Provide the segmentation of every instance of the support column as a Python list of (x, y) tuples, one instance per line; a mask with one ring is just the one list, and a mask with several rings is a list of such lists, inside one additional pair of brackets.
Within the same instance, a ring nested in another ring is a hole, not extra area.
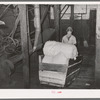
[(58, 5), (54, 5), (54, 22), (56, 34), (56, 40), (59, 41), (60, 41), (60, 6)]
[(71, 14), (70, 21), (70, 25), (73, 29), (74, 21), (74, 5), (71, 5)]
[(19, 5), (19, 9), (20, 19), (20, 23), (21, 37), (22, 50), (23, 62), (23, 76), (24, 84), (24, 88), (29, 88), (30, 83), (29, 85), (30, 82), (29, 81), (29, 65), (30, 67), (29, 62), (29, 45), (28, 34), (28, 30), (29, 30), (27, 26), (28, 24), (28, 20), (27, 16), (28, 18), (27, 13), (27, 6), (25, 5)]
[(96, 53), (95, 66), (95, 87), (99, 89), (100, 89), (100, 7), (98, 4), (97, 12), (96, 16), (97, 14), (96, 19)]

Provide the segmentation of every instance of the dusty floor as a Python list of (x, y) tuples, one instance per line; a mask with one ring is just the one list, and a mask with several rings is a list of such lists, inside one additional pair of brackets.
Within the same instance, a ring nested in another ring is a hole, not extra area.
[[(94, 64), (95, 60), (95, 51), (94, 47), (90, 46), (92, 47), (87, 48), (83, 48), (83, 47), (80, 48), (80, 52), (83, 56), (83, 61), (80, 73), (79, 74), (75, 81), (70, 85), (67, 87), (64, 88), (67, 89), (92, 89), (96, 88), (94, 86), (94, 72), (95, 62)], [(38, 64), (36, 62), (38, 61), (38, 58), (34, 57), (38, 54), (34, 54), (31, 58), (31, 66), (30, 71), (31, 69), (30, 74), (31, 72), (30, 77), (30, 88), (35, 89), (57, 89), (57, 87), (48, 86), (44, 85), (40, 85), (38, 77)], [(24, 88), (23, 77), (22, 70), (23, 72), (22, 67), (22, 62), (20, 62), (15, 65), (16, 67), (16, 69), (14, 73), (11, 77), (11, 81), (9, 85), (5, 88), (18, 89), (22, 89)], [(33, 63), (34, 61), (35, 63)]]

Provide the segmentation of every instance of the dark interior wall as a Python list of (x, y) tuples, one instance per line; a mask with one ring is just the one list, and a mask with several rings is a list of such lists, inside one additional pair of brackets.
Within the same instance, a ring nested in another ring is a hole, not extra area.
[(90, 27), (88, 22), (90, 22), (88, 20), (84, 20), (80, 21), (81, 20), (77, 20), (75, 21), (74, 22), (74, 34), (78, 40), (79, 39), (82, 38), (88, 41), (90, 32)]
[[(42, 25), (41, 26), (41, 33), (39, 37), (39, 41), (38, 44), (40, 44), (42, 42), (44, 43), (49, 40), (55, 40), (55, 30), (53, 26), (51, 28), (50, 25), (50, 15), (48, 14), (50, 14), (48, 10), (48, 13), (44, 20)], [(40, 14), (41, 20), (43, 18), (48, 7), (48, 5), (41, 5), (40, 8), (41, 8), (40, 10)], [(41, 35), (42, 35), (42, 36), (41, 37)], [(43, 38), (43, 41), (42, 40)]]
[[(89, 17), (89, 19), (84, 19), (80, 20), (82, 19), (76, 20), (74, 20), (73, 24), (73, 28), (74, 32), (73, 33), (76, 37), (79, 43), (81, 40), (81, 42), (85, 40), (87, 40), (88, 44), (93, 45), (95, 45), (95, 41), (96, 27), (96, 10), (90, 10)], [(61, 37), (59, 38), (62, 38), (66, 33), (67, 26), (68, 28), (70, 25), (70, 20), (64, 19), (63, 18), (60, 22), (60, 29)], [(54, 20), (52, 20), (51, 23), (51, 27), (54, 27)]]
[[(86, 38), (87, 42), (89, 40), (90, 30), (89, 20), (81, 20), (83, 21), (79, 20), (74, 20), (74, 29), (72, 30), (74, 30), (73, 34), (75, 35), (78, 40), (79, 40), (79, 39), (84, 37), (85, 40)], [(67, 26), (68, 28), (70, 25), (70, 20), (61, 20), (60, 25), (60, 31), (63, 37), (66, 33)], [(51, 23), (51, 27), (52, 25), (54, 28), (54, 23), (52, 19)], [(61, 36), (61, 38), (62, 38), (62, 37)]]
[(95, 40), (96, 42), (95, 38), (96, 34), (95, 36), (96, 32), (96, 10), (90, 10), (90, 18), (89, 22), (90, 26), (90, 30), (91, 34), (89, 40), (90, 43), (95, 45)]
[[(47, 16), (46, 16), (44, 21), (41, 27), (42, 29), (43, 30), (44, 30), (50, 27), (49, 20), (49, 14), (48, 12)], [(48, 7), (47, 5), (41, 5), (40, 8), (41, 15), (40, 13), (41, 19), (42, 19), (44, 15), (46, 10)]]

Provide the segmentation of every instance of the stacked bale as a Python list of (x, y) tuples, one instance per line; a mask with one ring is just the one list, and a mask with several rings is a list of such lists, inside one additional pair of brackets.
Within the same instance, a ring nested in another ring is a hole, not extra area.
[(44, 54), (44, 57), (42, 61), (44, 63), (60, 64), (67, 64), (68, 66), (69, 59), (75, 59), (76, 58), (78, 54), (76, 46), (75, 45), (60, 43), (62, 42), (51, 41), (47, 41), (44, 46), (43, 50)]

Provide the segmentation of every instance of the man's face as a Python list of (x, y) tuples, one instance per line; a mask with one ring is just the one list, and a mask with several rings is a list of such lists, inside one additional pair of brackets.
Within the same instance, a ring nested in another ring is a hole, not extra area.
[(68, 38), (71, 37), (72, 33), (72, 31), (67, 31), (67, 34)]

